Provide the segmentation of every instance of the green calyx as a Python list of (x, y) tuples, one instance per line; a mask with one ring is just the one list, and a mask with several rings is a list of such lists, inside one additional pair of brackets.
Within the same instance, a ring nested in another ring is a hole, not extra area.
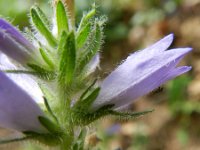
[(91, 107), (93, 103), (96, 99), (99, 94), (100, 90), (100, 88), (99, 87), (95, 88), (94, 85), (95, 87), (96, 79), (83, 93), (80, 97), (79, 101), (76, 103), (72, 109), (73, 109), (73, 116), (74, 124), (79, 126), (83, 126), (88, 125), (93, 122), (103, 117), (110, 115), (115, 117), (121, 120), (129, 120), (134, 119), (138, 117), (142, 116), (153, 111), (154, 110), (149, 110), (141, 112), (120, 112), (113, 110), (114, 105), (112, 104), (105, 105), (95, 110), (92, 110)]

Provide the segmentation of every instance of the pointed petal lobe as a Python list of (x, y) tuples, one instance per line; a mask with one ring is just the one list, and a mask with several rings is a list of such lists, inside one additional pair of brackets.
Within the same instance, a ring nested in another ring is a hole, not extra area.
[(135, 99), (149, 92), (167, 80), (161, 80), (164, 78), (170, 73), (177, 64), (186, 54), (192, 50), (191, 48), (177, 48), (179, 49), (174, 49), (158, 53), (150, 57), (146, 51), (141, 51), (140, 53), (145, 52), (146, 57), (141, 58), (142, 55), (134, 56), (134, 54), (130, 55), (124, 63), (122, 64), (105, 79), (102, 84), (100, 93), (93, 105), (93, 109), (103, 105), (108, 104), (115, 104), (115, 108), (120, 107), (131, 102), (131, 100)]
[(16, 40), (14, 41), (16, 41), (22, 45), (26, 48), (30, 50), (34, 50), (35, 49), (33, 45), (27, 40), (26, 39), (18, 30), (9, 23), (3, 19), (0, 18), (0, 29), (3, 30), (14, 39)]
[(146, 51), (161, 52), (167, 50), (167, 47), (168, 49), (171, 44), (172, 44), (174, 37), (174, 35), (172, 34), (170, 34), (166, 36), (165, 37), (154, 44), (150, 46), (143, 50)]

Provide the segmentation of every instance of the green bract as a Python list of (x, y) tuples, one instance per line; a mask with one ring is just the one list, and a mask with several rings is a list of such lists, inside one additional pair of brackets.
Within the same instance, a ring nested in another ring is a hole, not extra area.
[(55, 47), (57, 44), (55, 37), (53, 36), (51, 32), (48, 28), (48, 24), (46, 24), (46, 19), (43, 18), (45, 17), (40, 16), (41, 12), (37, 10), (34, 6), (31, 10), (31, 18), (34, 25), (40, 33), (40, 34), (44, 36), (48, 42), (50, 46)]
[(57, 25), (58, 35), (62, 35), (60, 34), (64, 31), (68, 32), (69, 30), (69, 24), (68, 26), (69, 22), (68, 19), (68, 15), (65, 9), (66, 9), (62, 3), (61, 1), (58, 1), (56, 9), (56, 17)]

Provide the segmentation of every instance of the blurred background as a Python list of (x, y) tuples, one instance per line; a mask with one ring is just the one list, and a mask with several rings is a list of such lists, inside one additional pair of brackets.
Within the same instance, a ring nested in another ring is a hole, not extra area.
[[(200, 0), (96, 0), (98, 10), (98, 14), (103, 14), (108, 17), (108, 21), (105, 27), (105, 43), (102, 49), (101, 66), (100, 72), (102, 79), (106, 76), (131, 53), (137, 50), (142, 49), (170, 33), (174, 33), (176, 39), (171, 47), (193, 47), (193, 52), (186, 57), (181, 63), (193, 66), (192, 71), (158, 88), (131, 105), (130, 108), (134, 111), (142, 111), (154, 108), (155, 111), (143, 117), (130, 121), (124, 122), (110, 118), (105, 118), (97, 123), (96, 128), (91, 130), (87, 140), (88, 144), (95, 149), (112, 150), (200, 150)], [(29, 18), (27, 15), (32, 4), (37, 3), (51, 19), (52, 16), (51, 0), (0, 0), (0, 17), (6, 18), (22, 30), (24, 26), (29, 26)], [(38, 150), (43, 149), (36, 143), (31, 145), (29, 142), (23, 142), (4, 145), (0, 146), (0, 150), (19, 150), (23, 149)], [(78, 23), (83, 12), (89, 10), (94, 0), (76, 0), (76, 12), (77, 17), (76, 22)], [(11, 137), (17, 133), (4, 129), (0, 129), (0, 138)]]

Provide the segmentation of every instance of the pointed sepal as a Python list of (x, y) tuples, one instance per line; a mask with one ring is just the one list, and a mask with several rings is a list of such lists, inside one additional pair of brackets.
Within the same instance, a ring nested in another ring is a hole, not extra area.
[(55, 79), (55, 73), (52, 71), (47, 70), (44, 68), (34, 64), (27, 64), (27, 65), (31, 70), (32, 68), (33, 73), (32, 71), (33, 75), (37, 76), (37, 77), (42, 79), (45, 80), (51, 80)]
[(94, 86), (97, 81), (97, 79), (96, 79), (90, 84), (92, 85), (88, 85), (90, 86), (81, 94), (79, 101), (80, 101), (85, 98), (85, 97), (89, 92), (89, 91), (93, 90), (91, 89), (95, 87)]
[(49, 104), (47, 99), (44, 97), (44, 103), (46, 108), (48, 112), (54, 120), (54, 122), (55, 120), (57, 124), (58, 122), (58, 120), (56, 116), (52, 110)]
[(110, 110), (110, 113), (109, 114), (115, 117), (117, 117), (117, 119), (122, 120), (126, 120), (124, 121), (135, 119), (139, 117), (143, 116), (154, 111), (153, 108), (152, 110), (148, 110), (140, 112), (119, 112), (114, 110)]
[(45, 21), (43, 21), (36, 8), (34, 7), (31, 8), (31, 13), (30, 13), (32, 21), (34, 25), (41, 34), (42, 35), (43, 35), (48, 42), (52, 47), (56, 47), (57, 43), (56, 39), (54, 37), (51, 32), (48, 28), (46, 24), (45, 25)]
[(61, 57), (59, 65), (59, 79), (62, 83), (63, 84), (69, 85), (72, 82), (74, 75), (76, 63), (76, 51), (75, 36), (73, 32), (69, 33), (69, 34), (62, 50)]
[(61, 35), (63, 31), (68, 32), (69, 30), (68, 19), (68, 15), (66, 9), (66, 8), (62, 2), (63, 1), (59, 0), (57, 3), (56, 8), (56, 17), (57, 25), (58, 35)]
[(26, 136), (25, 137), (17, 138), (10, 139), (6, 139), (0, 140), (0, 145), (5, 144), (16, 142), (20, 142), (25, 141), (30, 139), (30, 137)]
[(41, 124), (51, 133), (57, 134), (61, 133), (61, 131), (58, 125), (56, 124), (46, 117), (42, 116), (39, 116), (38, 118)]
[(90, 20), (91, 19), (95, 16), (96, 12), (95, 5), (95, 3), (92, 9), (93, 10), (90, 10), (87, 14), (83, 15), (83, 16), (79, 25), (77, 33), (78, 32), (80, 32), (83, 28)]
[(49, 30), (51, 30), (51, 27), (52, 25), (50, 21), (43, 11), (36, 5), (34, 7), (41, 19), (44, 23), (45, 25), (48, 29)]
[(42, 143), (46, 145), (52, 146), (56, 146), (61, 143), (61, 135), (49, 133), (43, 133), (43, 134), (31, 131), (25, 131), (22, 133), (26, 135), (26, 137), (27, 137), (31, 140), (35, 140)]
[(75, 105), (73, 108), (76, 112), (76, 110), (81, 111), (79, 110), (87, 112), (90, 107), (93, 103), (97, 97), (100, 91), (100, 88), (98, 87), (89, 92), (89, 91), (92, 87), (93, 85), (91, 86), (87, 89), (86, 90), (81, 96), (79, 100)]
[(49, 52), (46, 50), (42, 48), (39, 48), (40, 53), (43, 59), (46, 63), (47, 65), (48, 63), (48, 66), (52, 69), (54, 69), (54, 65), (55, 66), (52, 58)]
[(78, 68), (80, 69), (78, 70), (83, 70), (85, 67), (91, 60), (96, 54), (100, 49), (102, 44), (103, 36), (102, 27), (98, 24), (100, 23), (96, 23), (94, 29), (91, 34), (89, 40), (88, 38), (89, 42), (87, 44), (86, 49), (84, 49), (82, 53), (80, 55), (80, 59)]
[(67, 42), (68, 35), (66, 31), (63, 31), (60, 37), (60, 39), (57, 50), (59, 55), (61, 54), (64, 49), (65, 44), (66, 46), (66, 40)]
[(85, 45), (87, 40), (89, 37), (89, 35), (91, 31), (91, 23), (89, 23), (84, 27), (83, 28), (80, 32), (79, 34), (78, 32), (77, 39), (77, 48), (82, 48), (83, 46), (84, 45)]

